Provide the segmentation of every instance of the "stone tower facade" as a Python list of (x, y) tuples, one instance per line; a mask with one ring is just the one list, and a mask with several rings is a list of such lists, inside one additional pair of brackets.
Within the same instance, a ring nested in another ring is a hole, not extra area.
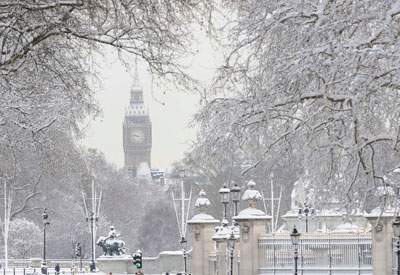
[(124, 164), (125, 168), (135, 176), (141, 163), (147, 163), (150, 168), (151, 166), (152, 133), (152, 124), (150, 118), (148, 108), (144, 105), (143, 88), (139, 80), (138, 73), (136, 67), (135, 76), (130, 91), (130, 103), (125, 115), (123, 126), (123, 138)]

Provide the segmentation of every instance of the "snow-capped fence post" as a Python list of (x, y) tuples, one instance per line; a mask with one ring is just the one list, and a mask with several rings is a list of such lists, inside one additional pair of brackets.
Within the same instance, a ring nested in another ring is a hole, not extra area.
[(372, 248), (372, 257), (373, 275), (391, 275), (393, 266), (393, 236), (392, 223), (394, 216), (395, 212), (390, 209), (383, 211), (379, 208), (376, 208), (369, 213), (364, 215), (371, 223), (373, 227)]
[(232, 218), (240, 225), (240, 274), (253, 275), (257, 275), (259, 267), (258, 240), (261, 234), (266, 233), (265, 230), (267, 223), (271, 221), (272, 217), (267, 215), (262, 211), (255, 208), (256, 202), (262, 200), (262, 195), (253, 187), (257, 184), (251, 179), (248, 184), (249, 189), (244, 192), (242, 199), (248, 201), (249, 207), (241, 211), (238, 215)]
[(192, 274), (215, 275), (210, 273), (209, 255), (215, 253), (214, 248), (214, 244), (212, 238), (215, 231), (215, 226), (219, 224), (219, 220), (214, 219), (212, 216), (205, 213), (207, 209), (210, 204), (209, 200), (205, 197), (206, 194), (202, 189), (199, 194), (201, 196), (195, 201), (195, 206), (199, 209), (200, 213), (192, 217), (192, 219), (187, 222), (192, 228), (193, 235), (192, 242)]

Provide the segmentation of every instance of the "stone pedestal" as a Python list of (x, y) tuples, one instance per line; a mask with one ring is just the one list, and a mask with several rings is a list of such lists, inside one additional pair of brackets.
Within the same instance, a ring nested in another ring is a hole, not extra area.
[(260, 235), (265, 233), (267, 223), (271, 221), (272, 217), (267, 215), (263, 211), (250, 207), (240, 212), (238, 216), (232, 218), (239, 224), (240, 228), (240, 274), (253, 275), (258, 275), (259, 262), (258, 261), (258, 240)]
[[(290, 233), (290, 231), (295, 225), (299, 232), (305, 233), (306, 231), (306, 220), (305, 222), (306, 216), (301, 219), (299, 219), (298, 214), (298, 210), (291, 210), (281, 217), (284, 221), (286, 231), (287, 229)], [(318, 224), (317, 219), (314, 218), (314, 219), (310, 216), (307, 217), (308, 221), (308, 232), (316, 232), (318, 228)]]
[(240, 255), (240, 239), (241, 238), (237, 239), (237, 245), (236, 243), (234, 251), (233, 268), (233, 275), (236, 275), (240, 274), (239, 271), (239, 260), (238, 262)]
[[(164, 272), (168, 272), (182, 270), (183, 264), (183, 258), (182, 251), (165, 251), (154, 257), (143, 257), (142, 260), (143, 267), (142, 272), (145, 274), (160, 274)], [(114, 274), (134, 274), (138, 271), (136, 267), (133, 263), (133, 258), (129, 255), (125, 255), (123, 256), (101, 256), (96, 259), (96, 266), (99, 271), (108, 275), (111, 271)], [(188, 273), (197, 274), (192, 272), (191, 265), (192, 267), (192, 252), (188, 251), (187, 255), (187, 259)]]
[(227, 250), (227, 241), (222, 239), (218, 239), (220, 240), (216, 240), (216, 245), (217, 249), (216, 253), (217, 261), (217, 274), (219, 275), (223, 274), (227, 274), (228, 266), (229, 262), (228, 255), (229, 257), (229, 253)]
[(192, 252), (193, 258), (193, 267), (192, 265), (193, 274), (206, 275), (210, 275), (210, 265), (209, 258), (210, 254), (214, 253), (214, 243), (212, 237), (215, 231), (215, 226), (220, 223), (211, 216), (206, 214), (198, 214), (188, 221), (188, 224), (191, 226), (193, 234), (192, 243), (193, 248)]
[[(316, 218), (308, 217), (308, 233), (319, 232), (328, 233), (335, 230), (344, 223), (350, 223), (360, 228), (364, 228), (368, 226), (368, 221), (364, 217), (362, 213), (357, 212), (347, 216), (348, 220), (344, 218), (346, 217), (345, 212), (337, 209), (330, 210), (316, 210)], [(295, 225), (299, 232), (306, 233), (305, 219), (304, 215), (301, 220), (298, 217), (298, 210), (291, 210), (281, 217), (284, 221), (285, 227), (286, 230), (290, 231), (293, 227)]]
[(133, 264), (133, 260), (131, 256), (126, 255), (126, 256), (117, 257), (105, 256), (100, 257), (96, 259), (96, 263), (98, 270), (107, 274), (111, 273), (109, 272), (122, 274), (127, 273), (133, 273), (137, 270), (136, 269)]
[(36, 268), (40, 268), (42, 260), (42, 258), (31, 258), (30, 261), (30, 267)]
[(372, 257), (373, 273), (375, 275), (392, 275), (393, 259), (393, 247), (392, 243), (393, 237), (392, 223), (394, 216), (394, 211), (387, 211), (383, 212), (379, 209), (375, 209), (369, 214), (365, 214), (365, 218), (366, 218), (371, 222), (373, 229)]

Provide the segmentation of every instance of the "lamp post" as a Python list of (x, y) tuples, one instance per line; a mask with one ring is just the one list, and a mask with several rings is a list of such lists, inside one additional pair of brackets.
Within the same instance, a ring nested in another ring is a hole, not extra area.
[(98, 220), (97, 216), (96, 218), (95, 216), (93, 212), (92, 212), (89, 218), (86, 218), (86, 222), (90, 222), (91, 234), (91, 257), (90, 268), (90, 272), (95, 272), (96, 269), (94, 257), (94, 230), (95, 222), (99, 221)]
[(238, 204), (240, 201), (240, 195), (241, 189), (237, 184), (236, 182), (235, 182), (233, 187), (230, 190), (230, 191), (232, 195), (232, 200), (234, 204), (234, 216), (237, 216), (238, 214)]
[(234, 250), (236, 239), (232, 230), (230, 238), (228, 240), (228, 245), (230, 253), (230, 275), (233, 275), (233, 262), (234, 254)]
[(184, 240), (185, 232), (185, 213), (185, 200), (184, 183), (185, 171), (183, 170), (181, 170), (179, 174), (180, 174), (181, 184), (181, 231), (182, 237)]
[(394, 222), (393, 220), (392, 226), (394, 234), (394, 235), (397, 239), (396, 245), (397, 263), (397, 275), (400, 275), (400, 216), (397, 216), (395, 220)]
[(299, 208), (298, 216), (300, 220), (301, 218), (302, 220), (303, 215), (305, 216), (306, 232), (307, 234), (308, 232), (308, 216), (312, 216), (310, 217), (315, 218), (315, 209), (310, 207), (310, 205), (306, 204), (304, 209)]
[(298, 246), (301, 234), (297, 231), (296, 226), (294, 226), (292, 232), (290, 233), (291, 239), (292, 244), (294, 249), (294, 275), (298, 275), (297, 270), (298, 250)]
[(184, 264), (184, 274), (186, 275), (187, 273), (186, 259), (187, 255), (186, 254), (187, 242), (184, 236), (182, 236), (182, 238), (180, 242), (183, 254)]
[(42, 274), (47, 274), (46, 253), (46, 225), (47, 225), (51, 224), (47, 221), (48, 217), (47, 210), (48, 209), (44, 208), (42, 216), (43, 218), (43, 259), (41, 265), (41, 270)]
[(224, 206), (223, 219), (226, 219), (227, 217), (227, 205), (229, 202), (229, 197), (230, 189), (226, 187), (228, 186), (225, 183), (222, 188), (219, 190), (220, 198), (221, 201)]

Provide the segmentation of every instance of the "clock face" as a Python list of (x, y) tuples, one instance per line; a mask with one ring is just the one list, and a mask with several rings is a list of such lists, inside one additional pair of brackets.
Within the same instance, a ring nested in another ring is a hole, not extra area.
[(136, 130), (132, 130), (130, 134), (130, 138), (131, 142), (136, 143), (142, 143), (144, 141), (145, 137), (144, 132), (138, 129), (134, 129)]

